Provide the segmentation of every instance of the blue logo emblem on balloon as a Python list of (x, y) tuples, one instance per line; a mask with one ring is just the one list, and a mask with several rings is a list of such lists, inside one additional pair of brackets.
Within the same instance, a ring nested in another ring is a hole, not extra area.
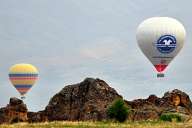
[(159, 52), (164, 53), (169, 53), (173, 52), (176, 47), (176, 38), (174, 36), (170, 35), (164, 35), (162, 36), (161, 36), (158, 40), (156, 44), (156, 46)]

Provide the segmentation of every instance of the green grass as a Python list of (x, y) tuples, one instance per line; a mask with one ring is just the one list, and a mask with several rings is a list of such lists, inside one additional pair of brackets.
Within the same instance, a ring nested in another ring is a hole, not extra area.
[(178, 114), (176, 113), (167, 113), (163, 114), (160, 116), (160, 120), (165, 121), (170, 121), (171, 122), (175, 120), (177, 122), (181, 122), (182, 121), (182, 117)]
[(83, 122), (79, 122), (61, 121), (58, 121), (56, 122), (35, 123), (20, 123), (8, 125), (9, 124), (5, 125), (7, 124), (0, 125), (0, 128), (192, 128), (192, 122), (182, 123), (171, 122), (155, 121), (151, 121), (133, 122), (128, 122), (120, 123), (105, 121), (107, 122), (87, 122), (89, 121)]

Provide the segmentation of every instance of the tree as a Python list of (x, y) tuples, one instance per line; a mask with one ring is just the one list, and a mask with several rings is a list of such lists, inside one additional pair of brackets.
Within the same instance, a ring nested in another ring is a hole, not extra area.
[(120, 122), (124, 122), (127, 118), (129, 111), (129, 109), (126, 105), (123, 99), (117, 99), (112, 105), (108, 107), (107, 112), (107, 114), (110, 118), (115, 119)]

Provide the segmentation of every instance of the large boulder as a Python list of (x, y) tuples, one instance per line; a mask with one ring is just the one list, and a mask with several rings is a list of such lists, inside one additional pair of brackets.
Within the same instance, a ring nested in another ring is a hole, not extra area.
[(6, 107), (2, 108), (0, 108), (0, 124), (5, 123), (11, 123), (20, 122), (24, 122), (28, 120), (27, 115), (27, 108), (25, 104), (24, 104), (22, 100), (15, 98), (10, 98), (10, 102), (9, 103)]
[(107, 117), (106, 110), (109, 104), (111, 104), (114, 100), (118, 98), (123, 98), (119, 94), (104, 81), (99, 79), (87, 78), (82, 82), (77, 84), (65, 86), (61, 91), (51, 98), (51, 99), (48, 105), (45, 110), (45, 112), (47, 115), (49, 120), (99, 120), (106, 119)]

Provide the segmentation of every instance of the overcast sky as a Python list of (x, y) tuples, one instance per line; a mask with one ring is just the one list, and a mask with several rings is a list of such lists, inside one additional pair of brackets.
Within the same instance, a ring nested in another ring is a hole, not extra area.
[[(109, 85), (117, 90), (125, 99), (130, 100), (137, 98), (147, 98), (151, 93), (161, 97), (167, 91), (177, 88), (192, 95), (192, 69), (191, 65), (192, 57), (192, 43), (191, 32), (192, 22), (191, 14), (192, 10), (191, 6), (192, 2), (188, 0), (184, 1), (178, 0), (161, 0), (157, 1), (153, 0), (66, 0), (0, 0), (0, 66), (0, 107), (5, 106), (9, 101), (9, 97), (19, 97), (19, 94), (11, 84), (8, 79), (8, 71), (10, 66), (17, 63), (30, 63), (36, 66), (39, 70), (40, 78), (36, 85), (27, 93), (25, 101), (30, 111), (35, 111), (42, 110), (48, 103), (51, 97), (65, 86), (70, 84), (74, 84), (82, 81), (87, 77), (99, 78), (105, 80)], [(166, 16), (176, 18), (185, 26), (187, 33), (187, 38), (184, 46), (180, 53), (170, 64), (166, 71), (166, 77), (162, 79), (157, 79), (155, 70), (151, 64), (142, 53), (138, 47), (135, 36), (137, 26), (145, 19), (154, 16)]]

